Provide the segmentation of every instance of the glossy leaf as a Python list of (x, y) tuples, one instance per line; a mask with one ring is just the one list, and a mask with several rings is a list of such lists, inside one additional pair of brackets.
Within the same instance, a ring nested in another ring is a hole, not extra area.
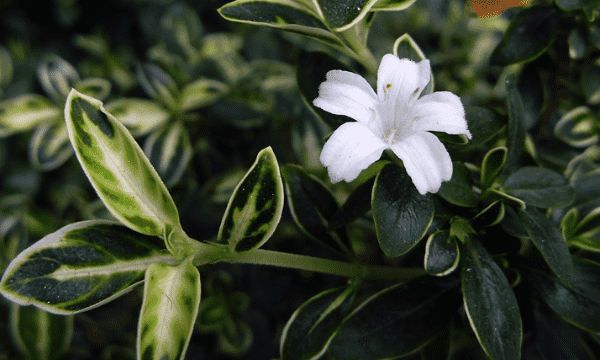
[(23, 307), (16, 304), (12, 304), (10, 310), (10, 328), (12, 337), (20, 352), (29, 360), (58, 360), (62, 358), (69, 349), (73, 332), (73, 316), (61, 316), (49, 313), (43, 310), (36, 308)]
[(532, 241), (550, 267), (564, 282), (568, 283), (572, 273), (572, 259), (565, 240), (560, 232), (552, 222), (538, 210), (534, 208), (528, 208), (518, 212), (524, 226)]
[(190, 257), (177, 266), (157, 263), (152, 264), (146, 271), (144, 289), (144, 297), (139, 320), (137, 342), (137, 360), (183, 360), (194, 328), (201, 296), (200, 273), (192, 264)]
[(486, 108), (473, 106), (465, 106), (465, 116), (469, 130), (473, 137), (465, 144), (456, 145), (452, 144), (446, 144), (450, 148), (454, 148), (461, 151), (477, 148), (486, 142), (489, 141), (501, 131), (505, 125), (504, 123), (496, 113)]
[[(104, 109), (101, 102), (72, 90), (65, 107), (65, 117), (70, 139), (81, 166), (104, 204), (117, 219), (130, 228), (143, 234), (163, 237), (171, 251), (177, 246), (174, 242), (184, 241), (177, 209), (168, 191), (156, 171), (126, 128), (113, 116)], [(170, 239), (174, 231), (176, 238)]]
[(230, 199), (219, 229), (218, 241), (228, 243), (234, 251), (239, 252), (248, 251), (262, 246), (272, 235), (279, 222), (282, 212), (284, 201), (283, 185), (276, 157), (271, 148), (267, 147), (259, 152), (255, 162), (237, 186)]
[(71, 89), (79, 80), (79, 75), (75, 67), (65, 60), (55, 55), (48, 55), (42, 60), (37, 69), (37, 73), (40, 84), (46, 93), (57, 103), (63, 103), (68, 95)]
[(495, 225), (499, 223), (504, 217), (505, 210), (503, 201), (495, 201), (483, 210), (476, 215), (471, 221), (471, 225), (476, 228), (483, 227), (487, 227)]
[(555, 126), (554, 131), (554, 135), (571, 146), (584, 148), (592, 145), (596, 143), (600, 140), (600, 135), (595, 127), (596, 120), (591, 110), (586, 106), (580, 106), (570, 111), (561, 117), (560, 121)]
[(530, 284), (547, 304), (558, 314), (569, 322), (579, 327), (595, 333), (600, 332), (600, 265), (594, 262), (578, 258), (573, 258), (573, 275), (568, 285), (553, 276), (544, 274), (538, 271), (529, 271), (525, 273), (527, 276)]
[(42, 96), (34, 94), (27, 94), (5, 100), (0, 102), (0, 138), (8, 136), (15, 133), (27, 131), (42, 123), (60, 118), (62, 114), (59, 108), (46, 98)]
[(145, 271), (152, 262), (171, 262), (172, 258), (164, 247), (164, 243), (160, 238), (142, 235), (118, 223), (98, 220), (74, 223), (46, 236), (19, 254), (9, 265), (0, 282), (0, 292), (10, 300), (21, 305), (34, 305), (47, 311), (58, 314), (70, 314), (85, 311), (99, 306), (121, 295), (143, 280)]
[(329, 25), (331, 27), (337, 32), (346, 30), (355, 25), (364, 18), (370, 9), (378, 0), (350, 0), (346, 1), (328, 0), (316, 0), (314, 3), (319, 6), (317, 10)]
[(454, 316), (460, 305), (460, 297), (457, 287), (458, 283), (447, 278), (423, 277), (404, 284), (394, 285), (370, 297), (351, 313), (346, 318), (329, 346), (329, 354), (333, 359), (340, 360), (360, 359), (364, 360), (387, 359), (397, 358), (416, 351), (442, 331)]
[(459, 262), (459, 250), (458, 245), (453, 238), (449, 238), (447, 232), (437, 232), (430, 235), (426, 244), (426, 250), (424, 260), (424, 267), (427, 272), (432, 275), (442, 276), (450, 273), (455, 270)]
[(498, 147), (490, 150), (485, 156), (482, 162), (481, 169), (481, 187), (485, 189), (490, 188), (496, 178), (501, 172), (504, 166), (506, 160), (507, 152), (506, 147)]
[(397, 257), (404, 254), (417, 244), (425, 234), (432, 221), (434, 213), (433, 199), (430, 195), (421, 195), (404, 169), (388, 163), (381, 171), (377, 177), (373, 191), (372, 210), (377, 236), (380, 246), (386, 255), (390, 257)]
[(546, 168), (530, 167), (523, 167), (510, 175), (503, 184), (504, 191), (508, 194), (524, 201), (526, 204), (543, 208), (565, 207), (573, 202), (575, 198), (575, 191), (573, 188), (562, 175)]
[(112, 100), (104, 105), (107, 111), (121, 121), (134, 137), (144, 136), (163, 125), (170, 117), (170, 113), (161, 106), (157, 102), (145, 99), (137, 98), (120, 98), (122, 99)]
[(49, 123), (39, 125), (34, 132), (29, 143), (29, 159), (34, 168), (44, 171), (49, 171), (58, 168), (68, 160), (73, 154), (73, 149), (70, 143), (65, 123), (61, 121)]
[(200, 79), (186, 85), (182, 90), (181, 101), (181, 109), (185, 111), (207, 106), (215, 102), (226, 94), (229, 88), (226, 84), (216, 80), (206, 79)]
[(328, 229), (332, 231), (355, 220), (366, 213), (371, 209), (371, 201), (373, 186), (375, 181), (375, 177), (373, 177), (358, 186), (348, 197), (344, 203), (336, 213), (331, 218)]
[(280, 344), (280, 352), (282, 360), (298, 360), (319, 359), (327, 349), (327, 345), (341, 324), (341, 322), (347, 313), (354, 298), (355, 288), (351, 287), (341, 287), (323, 292), (314, 296), (303, 304), (292, 314), (283, 331)]
[(559, 15), (555, 9), (551, 7), (531, 7), (523, 10), (514, 17), (504, 35), (502, 40), (494, 50), (491, 56), (490, 63), (494, 65), (502, 65), (504, 66), (519, 62), (532, 60), (541, 55), (550, 45), (554, 40), (559, 29)]
[(178, 183), (192, 158), (193, 151), (190, 138), (188, 133), (181, 122), (177, 122), (151, 134), (146, 140), (144, 144), (144, 151), (146, 155), (167, 187), (171, 187)]
[(442, 183), (438, 193), (442, 198), (452, 204), (465, 207), (474, 207), (478, 204), (479, 198), (473, 190), (470, 171), (463, 163), (457, 162), (453, 162), (453, 171), (452, 178), (448, 181)]
[(416, 0), (378, 0), (372, 8), (371, 11), (398, 11), (406, 9), (416, 2)]
[(475, 333), (480, 344), (489, 357), (496, 360), (504, 359), (509, 360), (519, 359), (521, 353), (522, 331), (522, 323), (518, 304), (514, 293), (503, 272), (482, 245), (476, 240), (468, 240), (461, 249), (461, 266), (462, 288), (465, 310), (472, 328)]
[(525, 141), (526, 133), (524, 113), (524, 108), (520, 94), (516, 84), (516, 80), (514, 75), (510, 75), (506, 81), (506, 86), (508, 110), (508, 135), (506, 147), (508, 151), (505, 166), (505, 171), (512, 170), (518, 163), (521, 157), (523, 150)]

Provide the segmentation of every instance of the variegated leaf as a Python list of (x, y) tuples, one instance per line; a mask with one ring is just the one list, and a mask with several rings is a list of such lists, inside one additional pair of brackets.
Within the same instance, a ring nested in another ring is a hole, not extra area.
[(67, 61), (58, 56), (52, 54), (45, 57), (38, 67), (37, 70), (38, 78), (41, 85), (45, 92), (57, 103), (61, 103), (65, 100), (69, 93), (71, 88), (79, 81), (79, 75), (74, 66)]
[(144, 145), (144, 151), (155, 168), (163, 180), (166, 186), (170, 187), (178, 183), (187, 167), (192, 157), (193, 152), (191, 142), (187, 131), (181, 122), (178, 122), (155, 132), (148, 137)]
[(80, 81), (74, 86), (78, 91), (82, 93), (100, 100), (104, 100), (110, 93), (111, 89), (111, 82), (103, 78), (87, 78)]
[(120, 98), (122, 99), (112, 100), (104, 105), (106, 110), (113, 115), (124, 124), (134, 137), (144, 136), (163, 125), (170, 117), (170, 113), (155, 101), (138, 98)]
[(73, 149), (70, 143), (66, 128), (66, 124), (62, 121), (42, 124), (37, 127), (30, 139), (29, 146), (29, 159), (34, 168), (44, 171), (48, 171), (56, 169), (66, 162), (73, 154)]
[(27, 131), (33, 128), (39, 124), (54, 119), (59, 118), (61, 114), (60, 108), (56, 107), (51, 101), (41, 95), (31, 94), (25, 94), (17, 97), (5, 100), (0, 103), (0, 138), (14, 134), (14, 133)]
[(139, 320), (137, 343), (137, 360), (183, 360), (194, 328), (194, 323), (198, 313), (201, 292), (200, 275), (197, 269), (191, 264), (191, 257), (176, 266), (156, 263), (151, 265), (146, 272), (144, 291), (144, 299)]
[(182, 90), (181, 108), (185, 111), (207, 106), (213, 103), (225, 95), (229, 89), (229, 88), (226, 84), (216, 80), (208, 79), (199, 79), (185, 86)]
[(75, 223), (62, 228), (56, 232), (48, 235), (19, 254), (9, 265), (0, 282), (0, 292), (10, 300), (21, 305), (34, 305), (47, 311), (58, 314), (70, 314), (85, 311), (99, 306), (121, 295), (143, 280), (145, 271), (152, 263), (159, 262), (169, 263), (174, 261), (159, 238), (140, 234), (118, 223), (101, 220), (94, 220)]
[(334, 0), (317, 0), (313, 2), (318, 5), (317, 10), (320, 16), (325, 19), (329, 26), (338, 32), (346, 30), (357, 24), (359, 22), (366, 16), (369, 11), (377, 2), (377, 0), (348, 0), (344, 1)]
[(73, 332), (73, 316), (63, 316), (52, 314), (37, 308), (33, 308), (23, 307), (13, 303), (10, 310), (10, 327), (12, 338), (20, 351), (28, 360), (57, 360), (62, 358), (69, 349)]
[(167, 243), (167, 247), (173, 252), (177, 242), (186, 242), (188, 239), (181, 228), (177, 209), (168, 191), (156, 171), (126, 128), (113, 116), (105, 110), (101, 102), (97, 100), (72, 90), (65, 107), (65, 117), (70, 139), (78, 159), (88, 178), (105, 205), (116, 218), (132, 229), (144, 234), (163, 237)]
[(137, 68), (139, 69), (137, 73), (139, 83), (149, 96), (156, 100), (161, 101), (166, 106), (171, 109), (175, 109), (179, 106), (180, 98), (180, 91), (174, 79), (166, 72), (158, 66), (153, 64), (145, 64)]
[(218, 235), (218, 241), (226, 242), (237, 252), (247, 251), (259, 247), (266, 242), (273, 233), (280, 219), (283, 207), (284, 196), (283, 191), (283, 185), (277, 160), (270, 146), (259, 152), (256, 161), (237, 186), (229, 201), (226, 211), (221, 223)]
[(371, 10), (374, 11), (396, 11), (405, 10), (416, 2), (416, 0), (378, 0)]

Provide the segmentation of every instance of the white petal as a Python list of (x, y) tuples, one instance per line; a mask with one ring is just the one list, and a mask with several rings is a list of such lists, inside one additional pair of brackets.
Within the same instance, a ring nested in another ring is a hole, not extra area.
[(400, 142), (392, 145), (391, 149), (403, 162), (407, 172), (419, 192), (423, 195), (428, 192), (434, 193), (438, 191), (441, 185), (442, 181), (450, 180), (452, 176), (452, 164), (450, 156), (444, 146), (435, 135), (425, 132), (414, 134)]
[(418, 63), (405, 58), (401, 59), (392, 54), (386, 54), (382, 59), (378, 71), (377, 93), (381, 102), (387, 99), (399, 103), (406, 104), (414, 97), (418, 97), (430, 80), (430, 67), (429, 60), (423, 60)]
[(467, 127), (464, 108), (459, 97), (452, 93), (444, 91), (445, 92), (435, 92), (424, 96), (417, 100), (412, 109), (414, 115), (418, 116), (418, 119), (411, 130), (415, 131), (439, 131), (451, 134), (464, 134), (470, 139), (471, 135)]
[(320, 159), (322, 164), (327, 167), (330, 179), (334, 183), (344, 180), (349, 182), (357, 178), (360, 172), (379, 159), (386, 146), (383, 141), (373, 134), (366, 125), (356, 122), (350, 122), (342, 125), (335, 131), (325, 144), (321, 153)]
[(338, 115), (344, 115), (366, 124), (374, 118), (377, 100), (376, 94), (372, 88), (364, 78), (356, 74), (350, 72), (339, 70), (330, 70), (326, 76), (326, 81), (319, 86), (319, 96), (313, 102), (314, 105), (328, 112)]

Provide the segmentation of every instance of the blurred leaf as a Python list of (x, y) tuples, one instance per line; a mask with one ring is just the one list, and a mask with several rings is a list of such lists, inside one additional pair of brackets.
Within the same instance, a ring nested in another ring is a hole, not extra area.
[(565, 240), (560, 232), (552, 222), (538, 210), (534, 208), (529, 208), (519, 211), (519, 215), (524, 226), (532, 241), (554, 273), (565, 283), (569, 283), (573, 270), (572, 259)]
[(160, 238), (139, 234), (118, 223), (100, 220), (75, 223), (64, 227), (56, 232), (48, 235), (19, 254), (11, 263), (5, 272), (0, 283), (0, 292), (10, 300), (21, 305), (34, 305), (49, 312), (60, 314), (71, 314), (89, 310), (108, 302), (130, 290), (141, 281), (148, 266), (153, 262), (171, 262), (172, 258), (164, 247), (164, 243)]
[(331, 217), (328, 228), (331, 231), (350, 223), (366, 213), (371, 209), (371, 201), (375, 177), (372, 177), (357, 187), (348, 197), (344, 203), (336, 213)]
[(0, 272), (3, 272), (8, 263), (16, 257), (18, 253), (24, 249), (28, 241), (28, 232), (26, 226), (18, 217), (13, 215), (13, 216), (0, 217)]
[(532, 7), (521, 10), (512, 20), (508, 28), (505, 32), (502, 40), (496, 47), (491, 55), (490, 62), (493, 65), (500, 65), (504, 66), (523, 61), (530, 61), (541, 55), (550, 45), (554, 40), (559, 29), (559, 15), (555, 9), (551, 7)]
[(139, 65), (137, 73), (139, 83), (147, 94), (152, 98), (159, 101), (171, 110), (178, 110), (180, 105), (181, 95), (180, 91), (174, 79), (169, 74), (159, 67), (150, 63)]
[(56, 122), (41, 124), (35, 130), (29, 142), (29, 156), (30, 162), (34, 169), (45, 171), (51, 171), (63, 165), (73, 154), (73, 149), (70, 143), (65, 122)]
[(5, 137), (15, 133), (27, 131), (44, 122), (59, 118), (62, 114), (60, 108), (56, 107), (53, 103), (43, 96), (35, 94), (26, 94), (13, 98), (4, 100), (0, 102), (0, 137)]
[(2, 88), (10, 83), (13, 77), (13, 64), (11, 56), (9, 52), (2, 46), (0, 46), (0, 97), (2, 94)]
[(532, 62), (525, 65), (520, 74), (517, 87), (521, 96), (521, 100), (523, 104), (523, 114), (525, 126), (527, 130), (531, 129), (539, 123), (544, 103), (544, 85), (540, 76), (540, 71), (539, 66), (536, 62)]
[(582, 106), (575, 108), (563, 115), (559, 121), (555, 126), (554, 131), (555, 136), (570, 145), (576, 147), (585, 148), (597, 143), (600, 139), (600, 135), (598, 129), (595, 128), (596, 119), (591, 110), (586, 106)]
[(404, 10), (414, 4), (416, 0), (378, 0), (371, 9), (371, 11), (397, 11)]
[(280, 350), (282, 360), (300, 360), (319, 359), (327, 349), (327, 345), (338, 329), (347, 313), (354, 298), (356, 287), (341, 287), (319, 293), (301, 305), (292, 315), (288, 321), (281, 335)]
[(512, 171), (514, 167), (518, 165), (524, 146), (526, 134), (524, 108), (521, 96), (518, 90), (515, 77), (511, 73), (506, 81), (506, 87), (508, 110), (508, 135), (506, 147), (508, 151), (504, 169), (507, 171)]
[(388, 257), (397, 257), (406, 253), (418, 243), (425, 234), (432, 221), (434, 213), (433, 199), (430, 194), (421, 195), (416, 188), (405, 170), (396, 165), (388, 164), (381, 171), (377, 177), (373, 190), (372, 211), (378, 240), (381, 248)]
[(457, 242), (453, 238), (449, 237), (447, 232), (439, 231), (430, 235), (427, 241), (424, 260), (424, 269), (431, 275), (444, 276), (454, 271), (459, 263), (459, 250)]
[(523, 167), (510, 175), (503, 184), (504, 191), (508, 194), (522, 200), (529, 205), (544, 208), (564, 207), (572, 203), (575, 198), (575, 190), (562, 175), (549, 169), (534, 167)]
[(452, 281), (447, 278), (423, 277), (404, 284), (398, 284), (383, 290), (367, 299), (347, 317), (329, 345), (329, 355), (335, 360), (358, 359), (364, 360), (387, 359), (399, 357), (412, 353), (420, 348), (442, 331), (455, 315), (460, 305), (460, 296), (458, 292), (456, 281)]
[(561, 10), (565, 11), (569, 11), (582, 10), (586, 14), (588, 22), (593, 22), (597, 18), (598, 14), (598, 10), (600, 6), (599, 0), (556, 0), (556, 3)]
[(262, 246), (273, 234), (280, 220), (284, 203), (283, 185), (276, 157), (270, 146), (259, 152), (255, 162), (237, 186), (230, 199), (221, 223), (217, 237), (219, 242), (226, 242), (236, 252), (245, 252)]
[[(569, 245), (573, 245), (591, 251), (600, 252), (600, 206), (591, 211), (578, 223), (574, 226), (572, 226), (571, 233), (571, 237), (567, 238)], [(567, 230), (566, 225), (562, 230)], [(576, 217), (573, 222), (577, 221)]]
[(73, 316), (58, 316), (37, 308), (26, 308), (13, 303), (10, 308), (10, 328), (12, 337), (19, 350), (27, 359), (34, 360), (58, 360), (62, 358), (69, 349), (73, 332)]
[(592, 105), (596, 105), (600, 104), (600, 67), (594, 65), (590, 65), (585, 67), (581, 70), (580, 81), (580, 85), (586, 98), (588, 104)]
[(500, 268), (494, 261), (487, 251), (477, 240), (471, 239), (466, 242), (461, 250), (461, 264), (462, 288), (465, 310), (472, 328), (475, 333), (480, 344), (488, 356), (493, 359), (502, 359), (511, 360), (520, 358), (522, 337), (522, 324), (518, 304), (514, 293), (504, 274)]
[(86, 78), (76, 83), (75, 89), (80, 92), (84, 94), (95, 98), (100, 100), (104, 100), (110, 93), (112, 84), (107, 80), (103, 78)]
[(65, 60), (58, 56), (52, 54), (45, 57), (38, 66), (37, 71), (38, 78), (41, 85), (45, 92), (58, 104), (62, 104), (75, 84), (79, 82), (79, 75), (75, 67)]
[(106, 110), (123, 123), (134, 137), (140, 137), (146, 135), (163, 125), (172, 115), (156, 102), (150, 100), (138, 98), (121, 98), (109, 102), (104, 105)]
[(168, 189), (178, 183), (192, 158), (193, 151), (189, 135), (181, 122), (177, 122), (152, 133), (146, 140), (144, 144), (144, 152), (165, 184)]
[(192, 264), (191, 257), (175, 266), (159, 263), (154, 263), (147, 268), (145, 276), (144, 292), (138, 328), (137, 343), (138, 359), (151, 360), (155, 359), (174, 360), (184, 360), (198, 312), (201, 292), (200, 273)]
[(569, 51), (569, 56), (573, 59), (580, 59), (584, 57), (588, 47), (586, 41), (585, 36), (582, 31), (582, 30), (578, 28), (574, 28), (569, 35), (568, 39)]
[(221, 329), (218, 334), (218, 340), (219, 350), (229, 355), (238, 357), (247, 351), (251, 347), (254, 338), (252, 330), (244, 321), (237, 319), (231, 322), (228, 326)]
[(448, 181), (442, 183), (438, 193), (443, 199), (454, 205), (466, 207), (474, 207), (479, 203), (479, 198), (473, 190), (470, 171), (462, 162), (453, 162), (453, 171), (452, 178)]
[(191, 110), (210, 105), (225, 95), (229, 88), (227, 85), (219, 81), (208, 79), (200, 79), (186, 85), (182, 90), (181, 101), (181, 109), (184, 111)]
[(160, 18), (160, 26), (163, 35), (162, 38), (170, 49), (178, 48), (188, 57), (196, 56), (197, 50), (196, 46), (200, 39), (202, 32), (202, 25), (198, 16), (197, 12), (184, 3), (176, 3), (168, 7), (167, 12)]

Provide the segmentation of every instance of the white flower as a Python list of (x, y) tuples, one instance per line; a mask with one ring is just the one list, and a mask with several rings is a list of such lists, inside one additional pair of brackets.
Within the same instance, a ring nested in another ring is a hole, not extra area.
[(428, 59), (417, 63), (407, 59), (400, 59), (394, 55), (388, 54), (383, 57), (378, 72), (377, 95), (363, 77), (353, 73), (340, 70), (328, 71), (325, 82), (319, 86), (319, 96), (313, 101), (314, 105), (328, 112), (353, 118), (357, 122), (348, 122), (340, 126), (331, 136), (324, 146), (320, 158), (323, 165), (327, 167), (331, 181), (335, 183), (341, 180), (352, 181), (366, 168), (379, 159), (384, 149), (391, 149), (403, 162), (407, 172), (420, 193), (437, 192), (442, 182), (450, 179), (452, 175), (452, 164), (449, 154), (439, 139), (427, 131), (439, 131), (451, 134), (465, 134), (470, 140), (471, 136), (467, 126), (464, 109), (459, 97), (449, 92), (436, 92), (419, 97), (430, 80), (430, 65)]

